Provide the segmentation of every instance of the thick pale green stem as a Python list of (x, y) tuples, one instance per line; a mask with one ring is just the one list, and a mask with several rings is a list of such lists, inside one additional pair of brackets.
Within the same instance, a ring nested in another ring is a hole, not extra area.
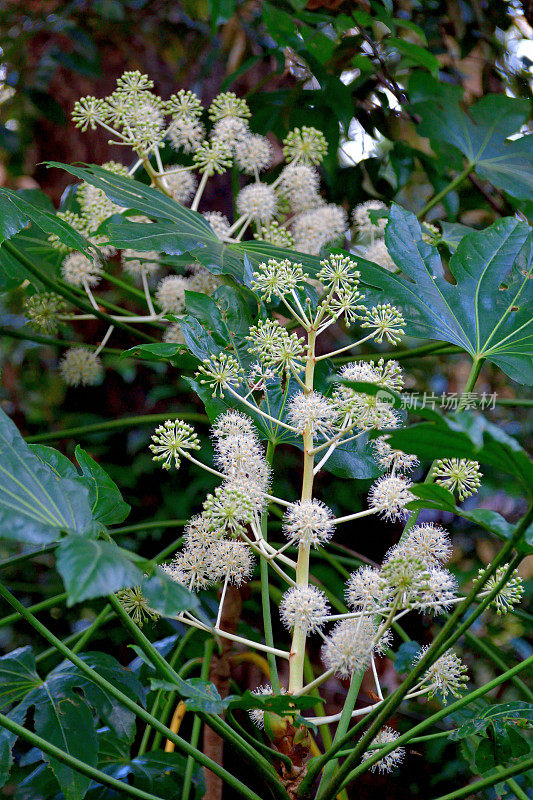
[[(274, 642), (270, 603), (268, 564), (265, 558), (260, 558), (260, 565), (261, 593), (265, 644), (272, 648), (274, 647)], [(271, 686), (274, 694), (278, 694), (280, 690), (279, 678), (277, 669), (276, 658), (273, 653), (267, 652), (267, 658), (269, 669)], [(261, 516), (261, 530), (264, 540), (267, 542), (268, 512), (266, 509)], [(275, 446), (275, 442), (269, 441), (267, 446), (266, 457), (267, 463), (271, 466), (273, 461)]]
[[(301, 690), (304, 684), (304, 664), (307, 632), (305, 627), (296, 624), (293, 633), (289, 663), (290, 670), (289, 679), (289, 693)], [(311, 453), (313, 446), (313, 436), (311, 432), (306, 432), (303, 436), (303, 446), (304, 450), (301, 500), (312, 500), (313, 488), (313, 477), (314, 457)], [(310, 547), (301, 543), (298, 549), (298, 555), (296, 571), (296, 584), (301, 587), (309, 586), (309, 574)], [(310, 330), (308, 336), (308, 344), (305, 374), (305, 389), (307, 393), (311, 392), (314, 386), (315, 354), (316, 330)]]

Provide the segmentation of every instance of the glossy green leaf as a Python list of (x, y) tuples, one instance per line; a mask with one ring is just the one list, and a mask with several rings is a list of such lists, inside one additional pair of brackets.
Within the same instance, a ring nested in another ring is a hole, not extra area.
[[(4, 707), (18, 703), (9, 715), (22, 725), (29, 710), (34, 708), (34, 727), (39, 735), (88, 764), (96, 767), (98, 750), (93, 712), (113, 730), (115, 736), (131, 741), (135, 731), (135, 715), (130, 711), (122, 707), (111, 694), (94, 683), (71, 662), (64, 662), (50, 672), (44, 682), (38, 675), (34, 658), (30, 648), (25, 646), (0, 659), (0, 692)], [(134, 674), (120, 665), (112, 656), (101, 653), (87, 653), (80, 656), (88, 665), (131, 698), (144, 705), (145, 697), (143, 688)], [(65, 796), (77, 800), (85, 796), (90, 780), (51, 758), (50, 765)], [(0, 738), (0, 752), (5, 758), (16, 737), (7, 738), (4, 732)]]
[(450, 261), (449, 267), (456, 283), (451, 283), (445, 278), (438, 250), (423, 241), (421, 227), (413, 214), (393, 204), (386, 231), (387, 246), (394, 261), (401, 268), (403, 275), (392, 274), (361, 261), (360, 268), (367, 303), (391, 302), (400, 309), (406, 320), (405, 330), (408, 335), (445, 341), (461, 347), (474, 358), (484, 358), (494, 363), (514, 380), (528, 385), (533, 383), (533, 322), (530, 311), (533, 289), (533, 237), (530, 226), (513, 218), (501, 219), (483, 231), (475, 231), (463, 237)]
[[(198, 261), (215, 274), (228, 274), (241, 283), (246, 282), (244, 258), (247, 254), (252, 267), (271, 257), (294, 257), (294, 252), (263, 242), (240, 242), (227, 245), (221, 242), (201, 214), (181, 205), (157, 190), (132, 179), (116, 175), (97, 166), (77, 167), (50, 161), (49, 165), (64, 169), (76, 177), (102, 190), (112, 201), (125, 208), (138, 211), (158, 221), (154, 223), (135, 223), (124, 217), (118, 223), (116, 216), (106, 225), (106, 231), (112, 243), (119, 248), (128, 247), (140, 250), (156, 250), (172, 255), (189, 253)], [(319, 262), (317, 257), (298, 254), (298, 259), (308, 268), (317, 271)]]
[(217, 689), (213, 683), (204, 681), (199, 678), (183, 679), (178, 676), (172, 681), (165, 681), (157, 679), (151, 679), (151, 685), (153, 689), (163, 689), (167, 691), (176, 691), (181, 697), (186, 698), (188, 710), (212, 714), (221, 714), (227, 707), (231, 698), (221, 698)]
[(190, 591), (185, 587), (173, 580), (162, 570), (158, 568), (155, 574), (143, 579), (141, 586), (143, 595), (151, 609), (166, 617), (176, 617), (184, 610), (193, 610), (197, 613), (201, 611), (201, 605), (197, 595)]
[(533, 726), (533, 704), (521, 701), (506, 703), (489, 705), (484, 709), (475, 715), (462, 724), (459, 728), (450, 734), (454, 740), (461, 739), (467, 736), (478, 733), (483, 733), (491, 723), (496, 722), (515, 725), (519, 728), (527, 728)]
[(528, 135), (509, 139), (513, 134), (517, 134), (530, 115), (528, 100), (509, 97), (504, 94), (489, 94), (468, 108), (466, 113), (460, 106), (460, 89), (432, 78), (422, 73), (414, 73), (409, 82), (409, 92), (412, 102), (412, 110), (422, 119), (417, 129), (421, 136), (451, 144), (463, 153), (469, 164), (474, 166), (478, 175), (517, 198), (525, 200), (530, 199), (533, 188), (533, 143)]
[(76, 459), (81, 469), (85, 481), (89, 488), (89, 500), (94, 518), (105, 525), (121, 524), (128, 516), (130, 511), (130, 505), (125, 503), (117, 486), (101, 466), (85, 451), (78, 445), (75, 451)]
[(102, 467), (95, 462), (88, 453), (78, 445), (75, 450), (76, 459), (81, 469), (81, 475), (71, 461), (57, 450), (44, 445), (30, 445), (30, 449), (61, 478), (69, 478), (86, 487), (89, 492), (89, 501), (94, 519), (104, 525), (119, 524), (127, 518), (131, 507), (123, 501), (121, 493), (116, 485)]
[(70, 606), (89, 598), (107, 596), (123, 588), (141, 584), (143, 573), (132, 561), (132, 554), (117, 546), (114, 542), (76, 537), (69, 537), (61, 542), (57, 550), (57, 568), (63, 580), (68, 596), (67, 604)]
[(483, 464), (488, 464), (500, 471), (508, 472), (518, 478), (529, 493), (533, 489), (533, 463), (518, 442), (502, 430), (479, 414), (462, 412), (452, 416), (436, 415), (432, 421), (426, 421), (391, 432), (389, 440), (392, 446), (417, 455), (424, 460), (459, 457), (479, 461)]
[(32, 222), (47, 234), (58, 236), (59, 240), (69, 247), (84, 252), (87, 248), (87, 241), (76, 229), (50, 211), (43, 208), (41, 203), (35, 204), (19, 193), (0, 187), (0, 236), (4, 239), (9, 239), (28, 226)]
[(35, 544), (49, 543), (57, 540), (62, 532), (83, 535), (94, 535), (94, 529), (88, 489), (75, 478), (58, 479), (57, 475), (32, 452), (9, 417), (0, 408), (0, 531), (2, 537)]

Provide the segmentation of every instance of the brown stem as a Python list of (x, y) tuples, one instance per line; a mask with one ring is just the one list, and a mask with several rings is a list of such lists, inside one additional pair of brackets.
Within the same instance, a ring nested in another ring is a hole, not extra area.
[[(221, 640), (221, 649), (219, 653), (215, 652), (211, 659), (209, 679), (214, 685), (223, 699), (229, 695), (230, 679), (230, 656), (233, 643), (225, 638)], [(228, 586), (225, 597), (220, 626), (222, 630), (235, 634), (241, 614), (242, 600), (239, 588)], [(223, 756), (224, 742), (207, 724), (204, 728), (203, 741), (203, 750), (205, 754), (209, 754), (210, 758), (218, 764), (223, 765)], [(219, 777), (210, 771), (205, 769), (206, 792), (204, 800), (222, 800), (223, 784)]]

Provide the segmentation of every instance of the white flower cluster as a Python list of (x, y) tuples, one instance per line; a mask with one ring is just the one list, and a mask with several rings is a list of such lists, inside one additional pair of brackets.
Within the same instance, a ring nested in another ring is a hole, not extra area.
[(388, 215), (388, 208), (379, 200), (369, 200), (357, 206), (352, 213), (352, 220), (354, 224), (356, 236), (361, 243), (356, 250), (367, 260), (377, 264), (388, 271), (394, 272), (399, 271), (389, 252), (384, 238)]
[[(186, 529), (184, 548), (165, 569), (173, 579), (195, 591), (218, 583), (240, 585), (251, 577), (253, 569), (253, 554), (249, 542), (256, 537), (270, 479), (269, 469), (251, 419), (238, 412), (229, 411), (218, 418), (213, 427), (213, 440), (215, 451), (215, 462), (224, 480), (204, 501), (202, 513), (190, 521)], [(186, 423), (169, 421), (155, 431), (151, 447), (155, 461), (163, 461), (163, 468), (170, 468), (173, 462), (178, 468), (181, 456), (187, 456), (187, 451), (199, 448), (197, 436)]]
[(424, 613), (443, 613), (456, 599), (456, 583), (452, 574), (442, 566), (450, 558), (451, 550), (448, 534), (441, 527), (431, 524), (415, 525), (403, 541), (389, 550), (380, 569), (364, 565), (351, 574), (346, 587), (346, 603), (355, 616), (338, 622), (326, 640), (323, 651), (324, 663), (342, 677), (350, 677), (353, 673), (366, 668), (374, 651), (380, 653), (389, 645), (390, 629), (376, 620), (391, 620), (395, 614), (408, 610), (418, 610)]

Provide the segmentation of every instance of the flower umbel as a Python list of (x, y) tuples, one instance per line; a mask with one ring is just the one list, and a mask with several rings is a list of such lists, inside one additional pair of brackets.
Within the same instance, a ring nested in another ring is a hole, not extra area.
[(438, 460), (435, 465), (433, 472), (435, 482), (447, 488), (452, 492), (456, 491), (460, 500), (464, 500), (473, 494), (477, 492), (481, 484), (481, 478), (483, 473), (480, 470), (479, 462), (466, 459), (452, 458)]
[(163, 469), (170, 470), (173, 461), (176, 469), (180, 468), (182, 451), (200, 449), (198, 437), (192, 426), (183, 421), (179, 420), (168, 420), (163, 424), (157, 427), (151, 438), (153, 443), (149, 446), (153, 454), (153, 460), (157, 462), (162, 461), (162, 465)]

